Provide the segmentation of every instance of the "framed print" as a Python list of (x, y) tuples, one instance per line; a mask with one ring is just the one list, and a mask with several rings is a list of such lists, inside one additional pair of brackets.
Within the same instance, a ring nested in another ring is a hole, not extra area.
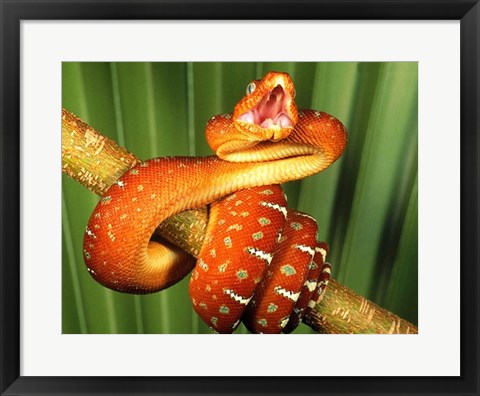
[[(403, 4), (351, 2), (348, 7), (338, 2), (277, 3), (232, 3), (96, 2), (18, 3), (2, 2), (2, 374), (2, 394), (102, 394), (106, 393), (201, 394), (333, 393), (410, 394), (429, 393), (478, 394), (478, 279), (477, 228), (478, 38), (479, 6), (476, 1)], [(162, 261), (167, 255), (177, 261), (171, 265)]]

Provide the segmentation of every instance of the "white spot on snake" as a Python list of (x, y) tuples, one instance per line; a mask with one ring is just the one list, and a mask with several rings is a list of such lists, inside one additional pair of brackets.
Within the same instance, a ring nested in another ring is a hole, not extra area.
[(304, 284), (304, 286), (306, 286), (310, 292), (313, 292), (315, 289), (317, 285), (317, 283), (316, 281), (306, 280)]
[(294, 230), (298, 231), (303, 229), (303, 225), (300, 223), (296, 222), (292, 222), (291, 224), (290, 222), (290, 228)]
[(294, 267), (288, 264), (286, 264), (281, 267), (280, 268), (280, 272), (284, 275), (288, 277), (288, 276), (292, 276), (296, 274), (296, 271)]
[(199, 267), (203, 269), (206, 273), (207, 272), (209, 268), (207, 264), (204, 260), (200, 258), (198, 261), (198, 263)]
[(259, 193), (259, 194), (266, 195), (272, 195), (273, 193), (273, 191), (269, 189), (266, 189), (260, 192)]
[(115, 238), (114, 234), (110, 231), (107, 232), (109, 233), (107, 233), (112, 242), (114, 242), (116, 238)]
[(276, 238), (277, 244), (280, 243), (280, 242), (282, 238), (282, 229), (279, 229), (277, 235), (277, 240)]
[(246, 298), (239, 295), (232, 290), (230, 289), (224, 289), (223, 292), (229, 296), (234, 300), (238, 302), (243, 305), (247, 305), (251, 299), (252, 297)]
[(261, 325), (263, 327), (267, 327), (268, 323), (266, 319), (262, 318), (258, 320), (257, 319), (257, 323)]
[(245, 248), (248, 253), (258, 258), (266, 261), (268, 265), (269, 264), (270, 264), (273, 258), (273, 255), (271, 254), (256, 248), (252, 247)]
[(90, 227), (86, 227), (86, 234), (91, 237), (95, 239), (97, 239), (96, 235), (88, 228)]
[(263, 238), (263, 234), (260, 230), (260, 232), (257, 232), (252, 234), (252, 238), (255, 240), (258, 240)]
[(258, 221), (260, 225), (265, 226), (271, 224), (271, 221), (267, 218), (263, 217), (259, 217), (257, 221)]
[(285, 219), (287, 218), (287, 209), (284, 207), (280, 205), (268, 202), (262, 201), (261, 203), (260, 201), (260, 206), (266, 207), (279, 211), (284, 215)]
[(279, 322), (279, 324), (280, 328), (284, 328), (288, 323), (290, 318), (289, 317), (286, 317), (282, 318)]
[(229, 262), (228, 261), (218, 266), (218, 271), (224, 273), (222, 272), (226, 272), (225, 271), (228, 266)]
[(312, 300), (311, 299), (308, 303), (308, 307), (312, 309), (315, 307), (316, 303), (316, 301)]
[(241, 269), (236, 272), (236, 277), (240, 280), (248, 278), (248, 271), (244, 269)]
[(274, 288), (274, 292), (295, 302), (298, 300), (300, 293), (301, 292), (294, 293), (285, 289), (280, 286), (277, 286)]
[(227, 248), (231, 248), (232, 246), (232, 241), (230, 237), (228, 236), (224, 238), (224, 243)]
[(315, 252), (317, 252), (321, 254), (323, 259), (323, 262), (327, 261), (326, 260), (327, 253), (325, 249), (317, 247), (315, 248)]
[(273, 312), (277, 311), (278, 307), (279, 306), (273, 303), (270, 303), (267, 308), (267, 312), (269, 313), (273, 313)]
[(219, 307), (219, 312), (223, 314), (228, 314), (230, 310), (227, 305), (223, 305)]
[(312, 248), (308, 246), (299, 244), (295, 244), (291, 246), (295, 248), (297, 248), (296, 249), (309, 254), (313, 257), (315, 253), (315, 250)]
[(238, 231), (242, 230), (243, 226), (238, 224), (234, 224), (234, 225), (229, 226), (226, 231), (229, 231), (234, 230)]
[(122, 180), (118, 180), (114, 183), (117, 185), (121, 188), (122, 188), (126, 185), (125, 184)]
[(299, 212), (297, 212), (298, 215), (308, 218), (316, 223), (316, 219), (313, 217), (305, 213)]

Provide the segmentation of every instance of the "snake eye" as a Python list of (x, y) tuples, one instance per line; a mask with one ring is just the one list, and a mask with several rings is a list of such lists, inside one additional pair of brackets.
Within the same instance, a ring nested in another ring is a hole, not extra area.
[(247, 86), (246, 90), (246, 94), (249, 95), (253, 93), (256, 88), (256, 84), (253, 82), (252, 82)]

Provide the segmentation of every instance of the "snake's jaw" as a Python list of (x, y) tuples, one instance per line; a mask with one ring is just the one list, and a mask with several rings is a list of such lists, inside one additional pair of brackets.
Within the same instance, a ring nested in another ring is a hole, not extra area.
[(289, 75), (285, 73), (268, 73), (262, 80), (253, 82), (248, 85), (247, 94), (237, 105), (234, 110), (233, 119), (236, 129), (246, 135), (246, 140), (267, 141), (278, 141), (284, 139), (289, 136), (298, 120), (298, 111), (294, 100), (295, 92), (293, 83)]
[(282, 127), (278, 125), (273, 123), (272, 119), (268, 119), (263, 122), (269, 127), (259, 127), (259, 125), (254, 124), (237, 120), (234, 124), (235, 126), (240, 132), (244, 137), (246, 141), (257, 141), (255, 142), (268, 141), (276, 142), (286, 138), (290, 135), (294, 128), (293, 126)]
[(247, 94), (235, 107), (233, 115), (229, 114), (213, 117), (209, 120), (206, 130), (206, 137), (209, 145), (219, 158), (231, 162), (258, 162), (285, 158), (320, 154), (324, 164), (316, 172), (324, 169), (334, 162), (343, 152), (346, 142), (346, 131), (341, 122), (328, 114), (314, 110), (298, 111), (295, 102), (295, 89), (292, 81), (287, 73), (269, 73), (261, 80), (256, 80), (247, 86)]

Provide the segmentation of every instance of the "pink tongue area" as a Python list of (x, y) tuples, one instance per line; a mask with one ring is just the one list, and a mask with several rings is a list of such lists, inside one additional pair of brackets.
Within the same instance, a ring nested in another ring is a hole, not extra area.
[(289, 126), (292, 126), (292, 120), (283, 112), (285, 111), (284, 107), (285, 93), (281, 86), (276, 86), (269, 94), (265, 96), (255, 108), (239, 117), (240, 120), (259, 125), (263, 128), (269, 128), (276, 125), (282, 128)]
[(274, 119), (282, 110), (283, 101), (285, 96), (283, 89), (279, 86), (276, 86), (269, 95), (266, 95), (262, 100), (257, 107), (258, 112), (262, 120), (263, 119)]

